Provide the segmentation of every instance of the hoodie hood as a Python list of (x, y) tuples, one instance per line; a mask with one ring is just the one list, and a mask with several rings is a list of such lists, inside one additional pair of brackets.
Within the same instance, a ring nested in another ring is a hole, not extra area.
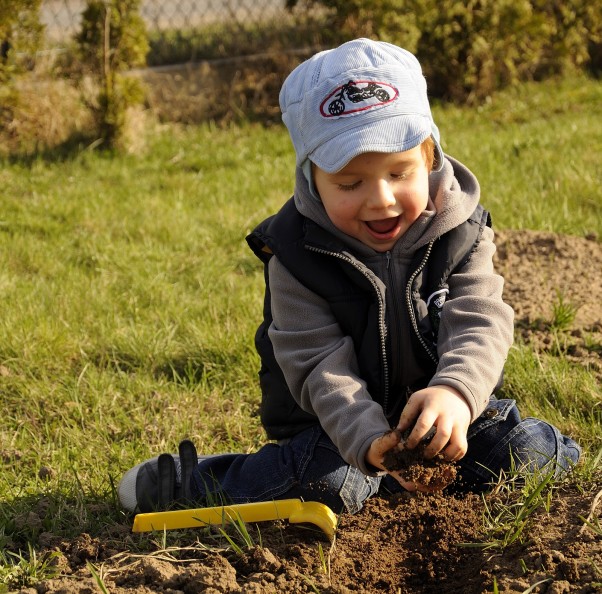
[[(480, 197), (480, 187), (476, 176), (465, 166), (454, 158), (447, 156), (440, 171), (431, 173), (429, 177), (429, 205), (422, 215), (399, 240), (393, 249), (395, 252), (399, 247), (417, 249), (435, 239), (468, 219), (478, 204)], [(376, 252), (365, 244), (339, 230), (330, 220), (321, 201), (316, 200), (311, 194), (308, 182), (301, 168), (296, 167), (296, 183), (294, 197), (295, 204), (300, 213), (311, 220), (350, 247), (353, 252), (366, 257), (373, 256)]]

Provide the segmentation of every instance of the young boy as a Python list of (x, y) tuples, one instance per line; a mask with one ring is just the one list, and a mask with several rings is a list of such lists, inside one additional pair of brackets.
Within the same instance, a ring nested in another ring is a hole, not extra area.
[(391, 44), (359, 39), (317, 54), (296, 68), (285, 81), (280, 94), (281, 109), (296, 152), (296, 185), (294, 195), (277, 214), (260, 224), (246, 240), (265, 265), (266, 292), (263, 322), (255, 338), (261, 360), (262, 422), (271, 441), (256, 453), (198, 457), (190, 441), (181, 442), (179, 455), (163, 454), (126, 472), (119, 486), (120, 501), (127, 510), (148, 511), (178, 502), (199, 505), (219, 493), (233, 503), (300, 497), (354, 513), (384, 485), (390, 490), (424, 490), (426, 486), (406, 481), (398, 472), (385, 472), (382, 456), (391, 448), (414, 448), (427, 437), (426, 458), (439, 454), (458, 465), (457, 489), (483, 489), (502, 472), (519, 467), (531, 472), (552, 463), (558, 476), (579, 460), (580, 447), (546, 422), (530, 418), (521, 420), (514, 401), (492, 397), (501, 380), (504, 363), (513, 339), (513, 311), (502, 299), (503, 279), (493, 271), (494, 242), (487, 214), (479, 204), (479, 183), (463, 164), (442, 153), (438, 130), (433, 121), (420, 65), (412, 54)]

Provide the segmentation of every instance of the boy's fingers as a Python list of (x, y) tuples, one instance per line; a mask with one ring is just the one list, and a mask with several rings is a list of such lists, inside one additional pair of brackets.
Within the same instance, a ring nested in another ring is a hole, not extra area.
[(397, 472), (393, 476), (397, 481), (406, 491), (411, 492), (418, 492), (431, 493), (440, 490), (437, 486), (437, 488), (430, 487), (416, 483), (411, 482), (404, 480)]
[(401, 432), (405, 431), (407, 429), (412, 426), (413, 421), (413, 417), (406, 416), (402, 415), (397, 426), (397, 429)]
[(441, 419), (436, 427), (436, 431), (425, 449), (424, 453), (426, 458), (431, 458), (435, 456), (450, 444), (453, 428), (453, 426), (450, 421), (441, 421)]
[(377, 440), (378, 449), (379, 453), (383, 455), (387, 451), (398, 445), (400, 441), (400, 434), (396, 430), (385, 433), (382, 437)]
[(400, 434), (394, 430), (392, 431), (388, 431), (374, 440), (371, 445), (366, 455), (368, 462), (377, 468), (384, 469), (382, 462), (384, 456), (387, 451), (392, 449), (398, 445), (400, 441)]
[(461, 434), (457, 436), (452, 435), (448, 446), (443, 452), (443, 453), (447, 461), (456, 461), (461, 459), (466, 454), (468, 447), (466, 436)]
[(412, 482), (404, 480), (402, 477), (399, 473), (391, 473), (391, 474), (403, 488), (407, 491), (411, 492), (415, 492), (417, 490), (417, 486)]
[(398, 430), (402, 432), (409, 428), (413, 425), (416, 418), (420, 411), (419, 410), (420, 404), (415, 398), (414, 400), (410, 397), (400, 416), (400, 418), (397, 426)]
[(408, 449), (412, 449), (417, 446), (420, 441), (424, 438), (433, 426), (436, 419), (437, 418), (433, 415), (424, 411), (418, 418), (408, 438), (405, 443), (405, 445)]
[(447, 462), (454, 462), (460, 460), (464, 456), (465, 452), (462, 451), (462, 449), (456, 446), (452, 446), (450, 445), (442, 452), (444, 457)]

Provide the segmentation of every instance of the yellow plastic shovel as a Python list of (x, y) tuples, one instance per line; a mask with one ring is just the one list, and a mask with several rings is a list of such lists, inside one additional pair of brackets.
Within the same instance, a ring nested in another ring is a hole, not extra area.
[(255, 522), (286, 519), (292, 523), (311, 523), (317, 525), (331, 540), (334, 536), (337, 524), (337, 518), (329, 507), (319, 502), (304, 502), (299, 499), (285, 499), (272, 501), (230, 505), (215, 507), (187, 509), (171, 511), (137, 514), (134, 519), (133, 532), (142, 532), (156, 530), (192, 528), (210, 525), (220, 525), (240, 519), (245, 522)]

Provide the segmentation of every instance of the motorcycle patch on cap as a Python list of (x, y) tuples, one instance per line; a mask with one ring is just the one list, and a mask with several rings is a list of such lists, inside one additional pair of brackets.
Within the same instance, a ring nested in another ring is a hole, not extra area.
[(356, 80), (351, 80), (345, 84), (334, 89), (320, 104), (320, 112), (323, 117), (343, 117), (383, 106), (395, 100), (398, 96), (398, 90), (388, 83), (382, 82)]

